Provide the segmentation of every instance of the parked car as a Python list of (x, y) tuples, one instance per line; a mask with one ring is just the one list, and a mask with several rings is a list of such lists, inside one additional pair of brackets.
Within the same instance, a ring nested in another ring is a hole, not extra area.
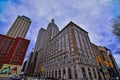
[(33, 77), (32, 80), (38, 80), (38, 78), (37, 77)]
[(15, 75), (10, 78), (13, 80), (19, 80), (23, 79), (19, 76), (17, 76)]

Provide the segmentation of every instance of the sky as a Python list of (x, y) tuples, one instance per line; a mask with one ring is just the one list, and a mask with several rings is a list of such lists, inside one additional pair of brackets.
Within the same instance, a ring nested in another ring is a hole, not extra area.
[(32, 21), (31, 25), (27, 34), (26, 39), (32, 40), (31, 41), (25, 59), (26, 60), (27, 60), (30, 53), (33, 49), (34, 48), (37, 37), (38, 32), (41, 27), (46, 29), (46, 28), (48, 24), (51, 20), (53, 18), (55, 19), (55, 23), (56, 23), (60, 30), (64, 27), (71, 21), (72, 21), (88, 32), (91, 42), (99, 46), (99, 45), (104, 46), (108, 48), (112, 51), (113, 55), (119, 66), (120, 68), (120, 42), (112, 32), (112, 24), (115, 18), (120, 15), (120, 0), (0, 0), (0, 34), (4, 34), (5, 35), (17, 17), (17, 16), (21, 15), (20, 16), (24, 15), (30, 18)]

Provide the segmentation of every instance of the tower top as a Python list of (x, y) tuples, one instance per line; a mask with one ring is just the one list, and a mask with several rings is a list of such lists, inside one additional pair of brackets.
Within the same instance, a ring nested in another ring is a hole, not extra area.
[(52, 18), (51, 23), (54, 23), (54, 18)]
[(31, 20), (31, 19), (24, 15), (21, 17), (27, 18), (25, 19)]

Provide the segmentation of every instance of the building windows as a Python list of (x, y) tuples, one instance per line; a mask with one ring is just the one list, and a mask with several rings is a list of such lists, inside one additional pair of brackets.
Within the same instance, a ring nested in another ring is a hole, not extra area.
[(75, 31), (75, 33), (76, 43), (79, 50), (81, 47), (79, 39), (79, 36), (77, 31)]
[(63, 78), (66, 79), (66, 71), (67, 70), (63, 69)]
[(92, 79), (92, 75), (90, 69), (91, 68), (88, 68), (88, 72), (90, 80), (94, 80)]
[[(74, 74), (75, 79), (79, 79), (78, 78), (77, 72), (76, 65), (79, 61), (81, 65), (83, 62), (83, 66), (85, 63), (85, 65), (89, 65), (89, 60), (88, 55), (90, 58), (91, 54), (89, 53), (91, 53), (90, 49), (91, 45), (90, 47), (90, 41), (88, 41), (89, 38), (86, 32), (81, 29), (77, 27), (78, 28), (73, 29), (73, 27), (66, 29), (57, 34), (58, 35), (51, 40), (48, 40), (48, 41), (47, 45), (48, 44), (46, 48), (47, 48), (47, 51), (44, 52), (48, 53), (46, 55), (46, 64), (48, 64), (48, 67), (46, 67), (53, 70), (55, 71), (51, 71), (51, 76), (58, 77), (60, 80), (60, 78), (62, 79), (65, 75), (66, 77), (66, 73), (68, 73), (67, 75), (69, 79), (70, 79), (74, 78), (72, 76), (72, 70), (73, 69), (69, 68), (66, 70), (63, 68), (63, 70), (61, 68), (63, 67), (69, 67), (72, 65), (70, 64), (74, 64), (73, 70), (74, 68), (73, 76)], [(87, 77), (86, 72), (87, 71), (84, 67), (82, 68), (81, 68), (83, 75), (84, 79), (88, 78)], [(76, 56), (79, 56), (74, 54), (76, 53), (75, 52), (77, 51), (76, 47), (77, 45), (79, 55), (80, 55), (79, 58), (76, 58)], [(75, 43), (74, 40), (74, 33), (72, 36), (72, 32), (76, 33), (75, 34)], [(90, 76), (91, 74), (90, 69), (88, 69), (89, 73)], [(59, 69), (57, 68), (61, 69), (57, 71), (56, 69)], [(73, 63), (78, 62), (75, 64)], [(76, 51), (74, 52), (75, 49)], [(88, 44), (89, 42), (89, 46)], [(69, 64), (70, 66), (68, 66)], [(69, 72), (66, 72), (67, 71)], [(63, 75), (62, 73), (63, 72)], [(62, 75), (64, 76), (61, 76)]]
[(71, 79), (72, 79), (72, 77), (71, 68), (68, 68), (68, 78)]
[(52, 71), (52, 77), (54, 77), (54, 71)]
[(55, 76), (57, 79), (57, 70), (55, 70)]
[(93, 69), (94, 78), (97, 78), (97, 76), (95, 72), (95, 69)]
[(59, 70), (59, 78), (61, 78), (61, 70)]
[(74, 66), (74, 71), (75, 79), (79, 78), (77, 77), (77, 73), (76, 66)]
[(87, 75), (86, 74), (84, 66), (83, 68), (81, 68), (83, 74), (83, 78), (86, 79)]

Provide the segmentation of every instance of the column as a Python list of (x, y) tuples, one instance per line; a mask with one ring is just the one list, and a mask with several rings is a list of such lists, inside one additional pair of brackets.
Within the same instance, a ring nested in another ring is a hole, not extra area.
[(86, 74), (86, 78), (90, 79), (89, 78), (88, 69), (89, 68), (85, 67), (84, 66)]
[(79, 65), (76, 65), (76, 68), (78, 80), (83, 78), (83, 76), (81, 68)]
[(96, 68), (94, 68), (96, 74), (97, 80), (99, 78), (98, 73)]
[(48, 71), (46, 71), (45, 77), (48, 77)]
[(65, 68), (66, 72), (66, 77), (68, 80), (68, 68), (67, 67)]
[(61, 67), (61, 79), (63, 79), (63, 69)]
[(53, 70), (53, 74), (54, 72), (53, 77), (55, 77), (55, 70)]
[(91, 67), (90, 69), (92, 77), (93, 80), (95, 80), (94, 74), (93, 73), (93, 69)]
[(49, 70), (48, 73), (47, 77), (49, 77)]
[(52, 77), (52, 70), (50, 70), (50, 77)]
[(72, 65), (71, 69), (72, 79), (74, 80), (75, 78), (74, 67)]

